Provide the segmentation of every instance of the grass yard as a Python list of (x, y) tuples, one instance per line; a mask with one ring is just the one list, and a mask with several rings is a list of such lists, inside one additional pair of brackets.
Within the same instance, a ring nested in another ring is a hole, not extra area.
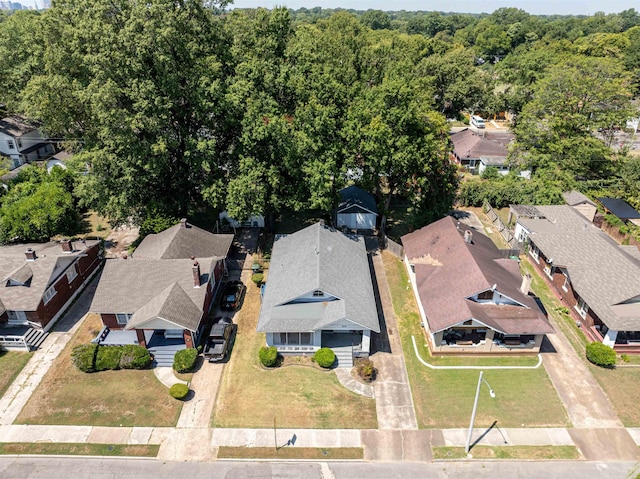
[(37, 455), (79, 455), (102, 456), (118, 456), (141, 457), (156, 457), (159, 449), (159, 445), (126, 445), (71, 443), (0, 443), (0, 455), (22, 455), (26, 454)]
[(79, 237), (85, 237), (93, 238), (97, 237), (102, 238), (107, 238), (111, 232), (111, 227), (107, 219), (99, 215), (94, 211), (88, 211), (87, 213), (83, 214), (82, 225), (83, 230)]
[[(575, 446), (475, 446), (470, 451), (474, 459), (505, 459), (528, 460), (572, 460), (581, 458), (580, 454)], [(466, 459), (467, 455), (464, 447), (435, 447), (433, 450), (434, 459)]]
[(375, 401), (350, 392), (341, 385), (332, 371), (322, 371), (309, 367), (295, 365), (266, 370), (259, 364), (258, 351), (265, 343), (265, 336), (255, 332), (260, 306), (259, 289), (249, 283), (243, 306), (238, 315), (238, 330), (232, 354), (224, 370), (212, 419), (213, 427), (226, 427), (273, 428), (275, 418), (278, 428), (377, 428)]
[(64, 350), (57, 359), (17, 418), (16, 423), (24, 424), (79, 425), (112, 426), (175, 426), (183, 403), (170, 397), (167, 388), (158, 381), (152, 370), (126, 370), (85, 373), (77, 369), (71, 362), (70, 354), (74, 345), (90, 342), (100, 328), (101, 323), (98, 315), (89, 315)]
[[(468, 426), (479, 374), (479, 370), (431, 370), (420, 363), (416, 357), (411, 340), (412, 335), (416, 337), (420, 354), (427, 361), (439, 364), (492, 365), (529, 365), (537, 363), (537, 358), (527, 357), (450, 357), (439, 359), (430, 357), (423, 331), (420, 325), (420, 317), (403, 263), (385, 251), (383, 258), (405, 356), (419, 428), (456, 428)], [(496, 398), (492, 399), (483, 385), (475, 424), (478, 428), (490, 426), (496, 420), (499, 427), (519, 427), (568, 426), (569, 422), (563, 407), (543, 367), (535, 369), (521, 370), (486, 370), (484, 376), (496, 393)]]
[(32, 356), (34, 354), (30, 352), (14, 351), (0, 351), (0, 397), (2, 397), (6, 391)]
[(275, 447), (234, 447), (224, 446), (219, 448), (217, 459), (274, 459), (337, 460), (362, 460), (364, 457), (364, 452), (362, 448), (312, 448), (288, 447), (283, 447), (276, 450)]
[[(485, 213), (482, 207), (460, 207), (459, 210), (464, 211), (469, 211), (474, 213), (482, 224), (486, 235), (490, 238), (499, 249), (509, 249), (510, 247), (495, 228), (488, 217)], [(498, 216), (502, 218), (504, 215), (504, 209), (498, 210), (497, 211)], [(508, 209), (507, 207), (506, 215), (508, 216)], [(502, 221), (506, 222), (506, 218)]]
[[(640, 395), (640, 367), (623, 367), (626, 363), (619, 358), (618, 363), (619, 367), (615, 369), (606, 369), (595, 366), (586, 360), (585, 353), (585, 348), (589, 341), (584, 334), (576, 325), (571, 315), (567, 313), (565, 308), (560, 302), (544, 280), (527, 260), (521, 262), (523, 270), (532, 275), (532, 290), (542, 301), (550, 316), (554, 318), (555, 322), (566, 336), (578, 354), (585, 362), (600, 385), (611, 401), (621, 421), (628, 427), (640, 427), (640, 408), (638, 408), (637, 399)], [(637, 357), (629, 357), (629, 364), (637, 364), (639, 360)], [(624, 383), (624, 387), (619, 386)]]

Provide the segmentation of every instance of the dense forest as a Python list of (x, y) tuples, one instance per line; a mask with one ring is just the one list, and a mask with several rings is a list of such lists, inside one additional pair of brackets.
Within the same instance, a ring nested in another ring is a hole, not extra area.
[[(402, 196), (419, 213), (414, 221), (424, 224), (448, 212), (458, 193), (460, 202), (473, 205), (489, 197), (498, 205), (510, 202), (549, 203), (561, 201), (560, 192), (573, 188), (595, 193), (604, 189), (640, 207), (640, 158), (615, 142), (614, 132), (639, 114), (636, 99), (640, 85), (640, 15), (633, 9), (612, 15), (536, 17), (516, 8), (503, 8), (487, 15), (307, 9), (292, 11), (285, 8), (225, 11), (216, 3), (202, 0), (60, 0), (45, 12), (22, 11), (0, 15), (0, 101), (6, 114), (18, 113), (40, 122), (44, 131), (62, 147), (76, 154), (68, 172), (53, 178), (34, 173), (22, 175), (5, 191), (0, 210), (1, 238), (43, 238), (52, 232), (49, 227), (16, 225), (31, 221), (31, 214), (19, 216), (16, 205), (43, 209), (41, 217), (55, 217), (61, 226), (70, 210), (93, 208), (117, 223), (179, 218), (205, 208), (224, 208), (239, 220), (257, 212), (269, 216), (284, 209), (332, 208), (339, 189), (354, 182), (377, 194), (386, 213), (392, 195)], [(465, 181), (459, 189), (459, 173), (449, 161), (449, 121), (477, 113), (489, 116), (507, 111), (517, 138), (510, 152), (511, 163), (534, 171), (530, 180), (512, 176)]]

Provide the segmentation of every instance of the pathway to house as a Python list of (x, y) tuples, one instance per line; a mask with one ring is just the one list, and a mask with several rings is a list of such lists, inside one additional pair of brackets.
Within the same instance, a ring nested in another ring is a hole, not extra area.
[(381, 328), (381, 333), (376, 342), (377, 350), (371, 357), (378, 372), (377, 377), (373, 384), (376, 401), (378, 428), (385, 430), (414, 430), (418, 429), (409, 382), (393, 307), (380, 251), (372, 251), (371, 256), (375, 278), (375, 288), (380, 302), (378, 306)]
[(70, 308), (54, 326), (50, 334), (19, 374), (0, 400), (0, 425), (6, 425), (13, 423), (32, 394), (82, 322), (88, 311), (97, 285), (99, 274), (97, 274), (79, 295)]

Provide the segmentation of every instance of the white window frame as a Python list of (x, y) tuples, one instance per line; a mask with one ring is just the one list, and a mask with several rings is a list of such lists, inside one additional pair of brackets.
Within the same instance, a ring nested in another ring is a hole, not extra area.
[(12, 150), (15, 149), (15, 143), (13, 139), (7, 139), (7, 144), (8, 148)]
[(585, 319), (589, 308), (587, 304), (582, 298), (578, 297), (578, 300), (574, 308), (579, 315), (584, 319)]
[[(122, 325), (126, 325), (130, 319), (132, 315), (133, 314), (125, 313), (116, 313), (116, 318), (117, 324)], [(123, 323), (123, 319), (124, 317), (124, 321)]]
[(76, 266), (75, 262), (68, 270), (66, 273), (67, 280), (68, 284), (71, 284), (74, 279), (77, 278), (78, 274), (76, 267)]
[(313, 291), (313, 297), (324, 297), (324, 292), (320, 290), (317, 290)]
[(535, 244), (531, 243), (529, 249), (529, 253), (532, 258), (539, 264), (539, 253), (540, 253), (539, 249)]
[(547, 262), (544, 268), (544, 272), (547, 276), (548, 278), (553, 279), (553, 265)]
[(568, 292), (569, 279), (567, 274), (563, 272), (564, 278), (564, 282), (562, 286), (562, 290), (566, 292)]
[(57, 293), (55, 286), (52, 286), (45, 290), (43, 297), (44, 304), (47, 304)]
[(21, 138), (17, 138), (16, 141), (17, 146), (18, 148), (22, 148), (22, 143)]

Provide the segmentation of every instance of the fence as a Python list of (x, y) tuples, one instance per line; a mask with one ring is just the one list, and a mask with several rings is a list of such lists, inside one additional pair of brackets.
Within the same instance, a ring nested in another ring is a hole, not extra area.
[(510, 247), (512, 249), (520, 251), (521, 249), (521, 245), (514, 236), (513, 232), (506, 226), (489, 203), (485, 201), (483, 205), (483, 209), (495, 228), (496, 228), (505, 241)]
[(401, 259), (405, 258), (404, 257), (404, 253), (402, 245), (399, 244), (395, 242), (387, 237), (385, 237), (385, 245), (384, 247), (395, 256)]

